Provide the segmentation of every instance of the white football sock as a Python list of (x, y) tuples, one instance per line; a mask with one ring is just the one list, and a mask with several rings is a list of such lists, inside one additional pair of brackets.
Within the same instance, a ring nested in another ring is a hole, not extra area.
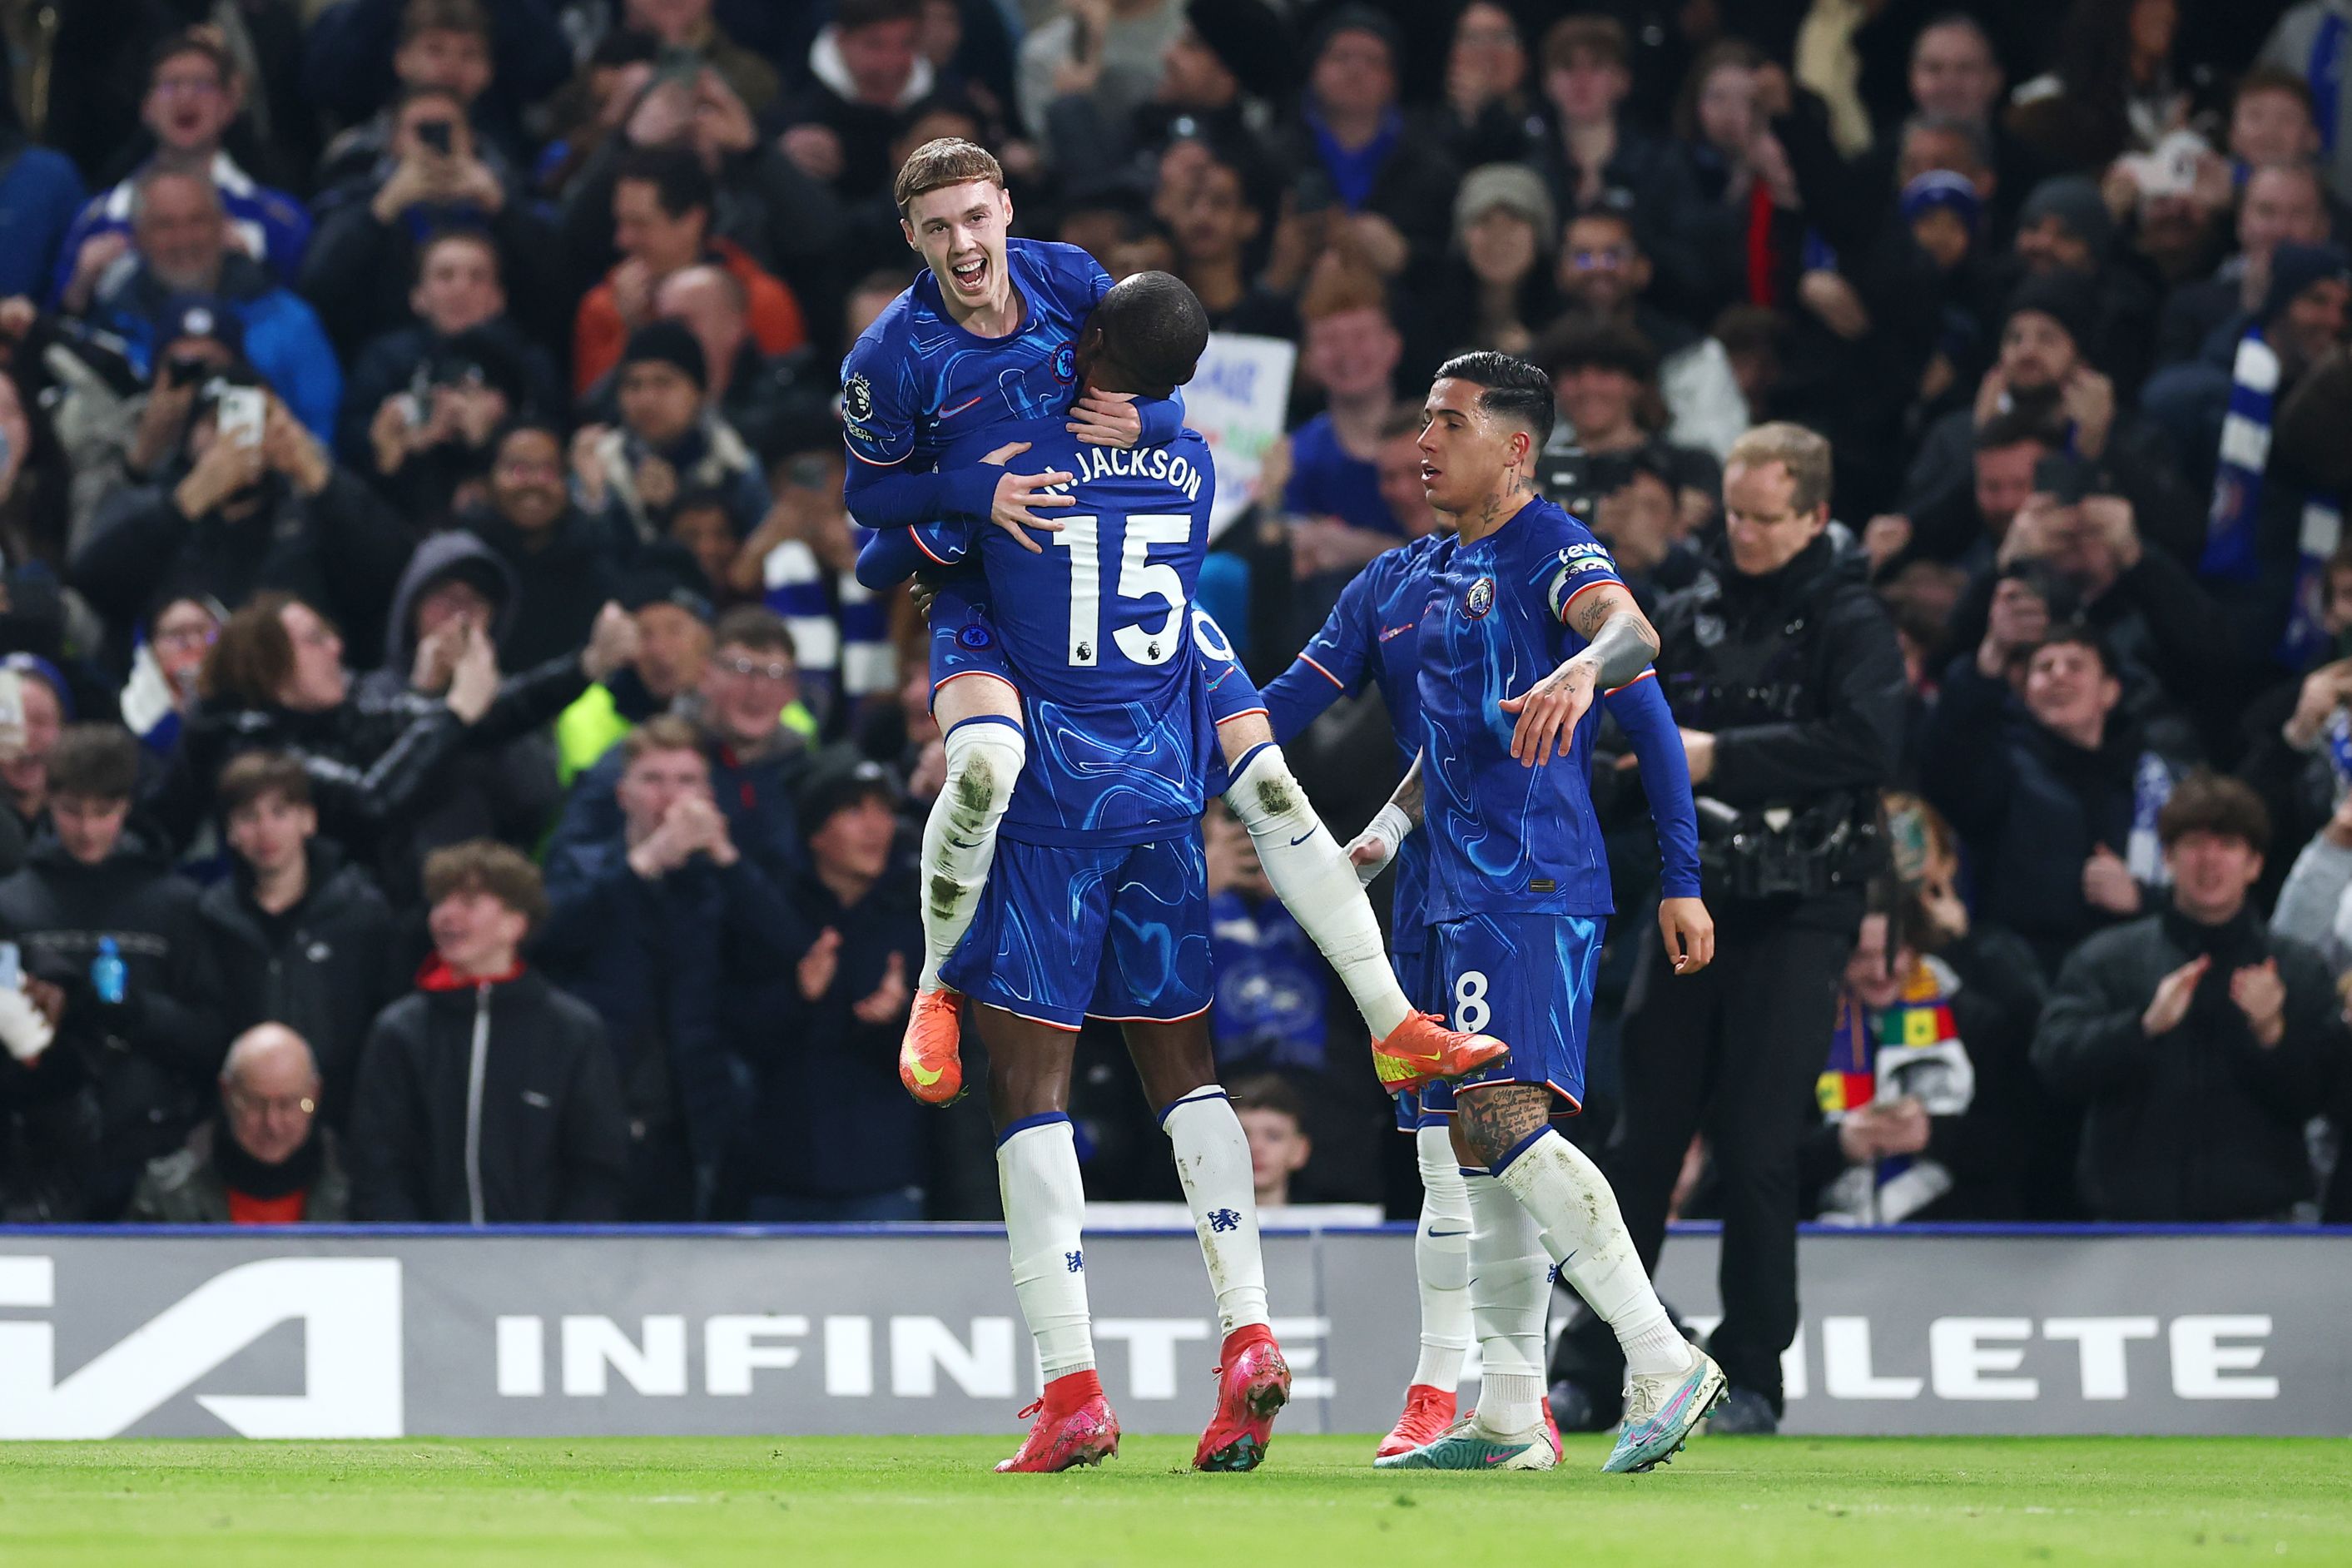
[(1447, 1127), (1423, 1127), (1415, 1133), (1415, 1151), (1425, 1196), (1413, 1246), (1421, 1318), (1420, 1350), (1411, 1383), (1440, 1388), (1450, 1394), (1456, 1391), (1473, 1328), (1468, 1289), (1471, 1215), (1468, 1196)]
[(1072, 1125), (1065, 1115), (1020, 1122), (999, 1141), (997, 1159), (1016, 1300), (1034, 1339), (1045, 1381), (1096, 1365), (1083, 1264), (1082, 1224), (1084, 1195)]
[(940, 970), (968, 931), (994, 853), (997, 831), (1025, 760), (1024, 734), (1015, 723), (991, 715), (957, 723), (945, 736), (946, 780), (928, 816), (921, 838), (921, 921), (926, 950), (918, 989), (939, 989)]
[(1319, 819), (1276, 745), (1268, 742), (1248, 752), (1224, 796), (1250, 834), (1270, 885), (1342, 981), (1375, 1038), (1384, 1038), (1412, 1013), (1388, 960), (1380, 929), (1359, 879), (1340, 846)]
[(1681, 1373), (1691, 1365), (1692, 1347), (1675, 1329), (1638, 1258), (1612, 1189), (1597, 1165), (1556, 1131), (1547, 1127), (1522, 1142), (1498, 1166), (1496, 1174), (1534, 1217), (1550, 1257), (1559, 1260), (1562, 1276), (1618, 1335), (1630, 1371), (1639, 1376)]
[(1223, 1334), (1230, 1336), (1237, 1328), (1269, 1321), (1251, 1159), (1245, 1133), (1223, 1090), (1212, 1084), (1172, 1104), (1161, 1114), (1217, 1302)]
[(1535, 1222), (1507, 1187), (1486, 1173), (1464, 1173), (1472, 1221), (1467, 1293), (1481, 1347), (1483, 1375), (1476, 1414), (1477, 1426), (1495, 1436), (1517, 1437), (1541, 1424), (1543, 1336), (1549, 1294), (1549, 1268)]

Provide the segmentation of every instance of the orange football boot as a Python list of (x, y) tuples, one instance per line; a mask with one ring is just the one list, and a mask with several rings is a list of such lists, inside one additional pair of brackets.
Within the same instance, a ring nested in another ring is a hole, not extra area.
[(1382, 1089), (1391, 1093), (1421, 1088), (1434, 1081), (1453, 1079), (1490, 1067), (1508, 1058), (1508, 1046), (1489, 1036), (1449, 1029), (1436, 1015), (1412, 1014), (1386, 1037), (1372, 1043), (1372, 1058)]
[(902, 1039), (898, 1061), (899, 1077), (908, 1092), (920, 1103), (942, 1108), (961, 1098), (964, 1090), (960, 1053), (960, 993), (941, 988), (918, 991)]

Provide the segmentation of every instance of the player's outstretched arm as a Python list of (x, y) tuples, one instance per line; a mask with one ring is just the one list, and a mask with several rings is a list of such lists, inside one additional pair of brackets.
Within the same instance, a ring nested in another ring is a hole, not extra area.
[(1587, 645), (1523, 694), (1499, 701), (1500, 710), (1517, 716), (1509, 754), (1527, 767), (1544, 765), (1554, 755), (1567, 755), (1578, 722), (1590, 709), (1597, 692), (1625, 684), (1638, 676), (1659, 649), (1658, 637), (1625, 586), (1605, 581), (1575, 594), (1562, 610), (1569, 625)]
[(1418, 754), (1391, 796), (1363, 831), (1347, 846), (1347, 854), (1362, 883), (1369, 885), (1396, 855), (1403, 840), (1422, 820), (1423, 809), (1423, 768), (1426, 751)]
[(1693, 973), (1706, 966), (1714, 955), (1714, 925), (1701, 899), (1695, 805), (1680, 731), (1654, 676), (1646, 675), (1606, 694), (1604, 700), (1633, 744), (1661, 854), (1659, 924), (1676, 973)]

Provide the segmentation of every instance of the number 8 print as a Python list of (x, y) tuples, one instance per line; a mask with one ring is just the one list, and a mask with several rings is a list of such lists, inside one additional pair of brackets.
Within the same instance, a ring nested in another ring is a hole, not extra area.
[(1491, 1019), (1491, 1009), (1486, 1000), (1488, 989), (1488, 979), (1482, 971), (1466, 971), (1458, 977), (1454, 987), (1454, 1015), (1452, 1023), (1455, 1029), (1470, 1033), (1482, 1033)]

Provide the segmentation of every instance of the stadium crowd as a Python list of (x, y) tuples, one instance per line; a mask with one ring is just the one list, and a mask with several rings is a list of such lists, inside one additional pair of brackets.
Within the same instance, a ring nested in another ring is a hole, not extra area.
[[(856, 584), (837, 397), (842, 353), (913, 276), (889, 181), (913, 147), (958, 135), (1003, 159), (1021, 232), (1187, 280), (1220, 330), (1298, 342), (1288, 423), (1202, 589), (1261, 681), (1287, 667), (1365, 562), (1433, 528), (1413, 446), (1430, 371), (1462, 348), (1504, 349), (1549, 372), (1561, 415), (1544, 475), (1651, 604), (1697, 582), (1721, 549), (1721, 459), (1751, 425), (1794, 420), (1832, 441), (1835, 574), (1872, 584), (1905, 654), (1904, 754), (1798, 1173), (1822, 1220), (2352, 1221), (2352, 552), (2341, 531), (2352, 483), (2352, 14), (2340, 0), (2074, 0), (2058, 21), (2021, 0), (1358, 4), (1213, 0), (0, 0), (0, 931), (22, 977), (0, 984), (0, 1220), (814, 1220), (989, 1216), (998, 1202), (985, 1115), (913, 1105), (894, 1069), (920, 951), (913, 841), (943, 773), (916, 609)], [(1352, 1012), (1223, 807), (1210, 812), (1219, 1055), (1246, 1109), (1262, 1201), (1419, 1201)], [(1074, 1094), (1090, 1196), (1172, 1198), (1177, 1185), (1113, 1033), (1087, 1031)], [(1608, 788), (1619, 905), (1580, 1142), (1605, 1140), (1614, 1113), (1613, 1022), (1655, 884), (1645, 813)], [(1326, 818), (1352, 831), (1394, 780), (1384, 713), (1345, 700), (1290, 751)], [(1706, 1134), (1688, 1152), (1676, 1212), (1713, 1213)]]

